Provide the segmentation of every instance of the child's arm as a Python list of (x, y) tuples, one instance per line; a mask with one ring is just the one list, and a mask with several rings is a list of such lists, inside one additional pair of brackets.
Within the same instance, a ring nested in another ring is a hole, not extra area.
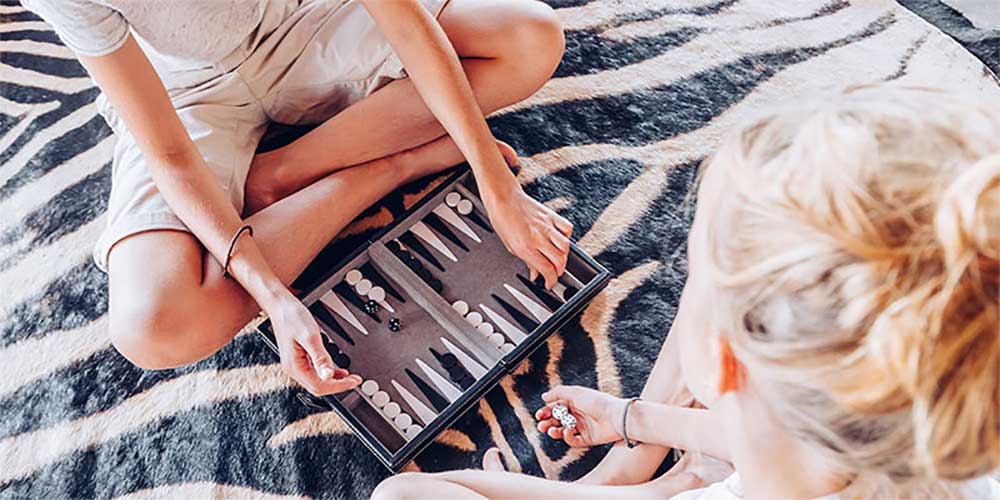
[[(622, 422), (628, 400), (612, 396), (589, 388), (570, 386), (561, 386), (542, 395), (547, 404), (536, 413), (539, 430), (556, 439), (562, 439), (572, 446), (590, 446), (622, 440)], [(627, 415), (627, 431), (630, 440), (690, 451), (698, 451), (719, 459), (730, 461), (728, 448), (716, 416), (711, 410), (687, 408), (639, 400), (632, 403)], [(577, 419), (577, 427), (571, 430), (561, 427), (558, 421), (552, 417), (552, 408), (557, 404), (565, 404)]]
[(428, 107), (454, 141), (473, 169), (481, 195), (492, 223), (508, 249), (528, 265), (533, 277), (540, 272), (550, 289), (565, 268), (572, 225), (547, 207), (526, 196), (501, 156), (455, 51), (441, 27), (417, 0), (361, 0), (403, 63), (415, 87)]

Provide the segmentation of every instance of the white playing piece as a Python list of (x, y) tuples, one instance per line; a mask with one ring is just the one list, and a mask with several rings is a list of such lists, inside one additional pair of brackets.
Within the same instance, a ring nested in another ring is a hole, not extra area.
[(473, 311), (473, 312), (468, 313), (465, 317), (468, 323), (475, 327), (476, 327), (484, 321), (482, 315), (477, 312)]
[(345, 280), (349, 285), (353, 286), (362, 280), (363, 276), (360, 270), (356, 269), (351, 269), (345, 276)]
[(456, 401), (461, 395), (461, 391), (454, 386), (420, 359), (417, 357), (416, 362), (421, 369), (427, 375), (442, 394), (451, 402)]
[(453, 210), (444, 204), (440, 204), (432, 211), (445, 221), (473, 240), (477, 243), (481, 243), (481, 239), (465, 221)]
[(356, 288), (357, 292), (362, 295), (367, 295), (371, 290), (373, 286), (372, 281), (365, 279), (363, 279), (357, 283)]
[(497, 325), (510, 339), (519, 344), (527, 338), (527, 334), (523, 332), (504, 318), (484, 304), (480, 304), (479, 307), (483, 310), (493, 323)]
[(397, 427), (401, 430), (403, 430), (412, 425), (412, 418), (408, 414), (402, 413), (395, 417), (393, 421)]
[(384, 406), (382, 410), (385, 415), (390, 418), (394, 418), (401, 413), (400, 405), (394, 402), (390, 402)]
[(512, 286), (508, 284), (504, 284), (505, 289), (532, 314), (535, 318), (541, 322), (544, 322), (551, 318), (552, 314), (542, 306), (528, 297)]
[(421, 426), (414, 424), (405, 429), (404, 433), (407, 439), (414, 439), (423, 429)]
[(362, 393), (369, 397), (376, 393), (379, 389), (379, 386), (377, 382), (373, 380), (367, 380), (361, 384), (360, 388)]
[(499, 347), (499, 349), (504, 355), (508, 354), (514, 350), (516, 346), (513, 344), (509, 343), (505, 343)]
[(457, 258), (438, 236), (427, 226), (422, 222), (418, 221), (410, 227), (410, 231), (423, 240), (453, 262), (458, 262)]
[(430, 424), (438, 415), (417, 398), (408, 390), (403, 386), (394, 380), (391, 380), (391, 383), (397, 392), (401, 394), (404, 400), (420, 420), (426, 425)]
[(370, 299), (374, 300), (379, 303), (390, 312), (393, 313), (395, 312), (394, 308), (386, 301), (386, 293), (384, 289), (375, 285), (367, 294)]
[(452, 207), (456, 207), (461, 200), (462, 202), (462, 196), (457, 192), (453, 191), (453, 192), (447, 194), (444, 199), (447, 206)]
[(445, 346), (458, 360), (464, 368), (470, 372), (476, 379), (482, 378), (488, 371), (464, 352), (445, 338), (440, 339)]
[(456, 208), (459, 214), (464, 215), (469, 215), (473, 210), (473, 205), (471, 201), (464, 198), (461, 202), (459, 202)]
[(382, 391), (377, 391), (372, 397), (372, 401), (378, 408), (382, 408), (384, 406), (390, 401), (390, 397), (386, 392)]
[(321, 301), (355, 328), (365, 335), (368, 335), (368, 331), (365, 328), (338, 296), (337, 296), (331, 291), (329, 291), (319, 298)]
[(469, 305), (465, 302), (461, 300), (456, 300), (452, 305), (453, 309), (461, 315), (464, 316), (469, 312)]
[(482, 334), (487, 336), (494, 333), (494, 329), (493, 325), (487, 322), (483, 322), (477, 326), (477, 330)]
[(493, 344), (498, 347), (502, 346), (506, 341), (503, 335), (498, 333), (494, 333), (487, 338)]

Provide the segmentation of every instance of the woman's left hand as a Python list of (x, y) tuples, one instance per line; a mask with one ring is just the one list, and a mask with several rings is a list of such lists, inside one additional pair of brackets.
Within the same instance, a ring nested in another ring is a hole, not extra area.
[(482, 198), (492, 224), (509, 252), (526, 263), (529, 268), (532, 282), (539, 274), (544, 277), (546, 288), (551, 289), (565, 270), (573, 227), (571, 223), (541, 203), (528, 196), (515, 181), (512, 187), (501, 193), (485, 193)]

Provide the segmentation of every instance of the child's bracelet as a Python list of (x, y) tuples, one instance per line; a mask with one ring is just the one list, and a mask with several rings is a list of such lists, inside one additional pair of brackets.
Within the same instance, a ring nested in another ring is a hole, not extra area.
[(232, 256), (238, 238), (246, 231), (252, 238), (253, 234), (253, 228), (248, 224), (240, 227), (231, 239), (225, 259), (223, 269), (223, 277), (229, 279), (230, 275), (229, 269)]
[(627, 429), (626, 425), (627, 421), (627, 417), (629, 410), (633, 403), (641, 399), (638, 397), (631, 397), (627, 402), (623, 414), (622, 425), (621, 430), (621, 434), (627, 447), (631, 449), (642, 443), (630, 440), (627, 433)]

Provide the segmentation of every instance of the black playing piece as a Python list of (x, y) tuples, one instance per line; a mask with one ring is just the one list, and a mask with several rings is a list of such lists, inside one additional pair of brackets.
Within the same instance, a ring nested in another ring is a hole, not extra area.
[(443, 284), (440, 280), (436, 278), (432, 278), (428, 284), (433, 290), (439, 294), (443, 292)]
[(365, 276), (376, 285), (382, 287), (386, 292), (397, 300), (402, 303), (406, 302), (405, 298), (384, 278), (370, 262), (367, 262), (360, 267), (360, 269)]
[(517, 277), (522, 284), (527, 288), (551, 311), (557, 310), (562, 305), (559, 301), (553, 297), (542, 287), (537, 286), (518, 272)]
[(448, 407), (449, 403), (446, 399), (415, 373), (408, 368), (404, 368), (405, 372), (432, 405), (438, 412), (442, 412)]
[(332, 356), (334, 363), (339, 367), (345, 369), (349, 369), (351, 362), (351, 358), (347, 354), (342, 352), (338, 352)]
[[(577, 288), (570, 286), (564, 286), (564, 291), (562, 295), (564, 300), (568, 300), (579, 291)], [(538, 287), (544, 289), (544, 277), (540, 275), (535, 278), (534, 284)]]
[[(402, 248), (399, 242), (395, 240), (391, 240), (385, 243), (385, 244), (388, 249), (394, 253), (398, 253), (402, 251)], [(365, 273), (366, 277), (369, 274)]]
[(333, 291), (353, 305), (360, 311), (365, 313), (374, 320), (379, 323), (382, 323), (376, 313), (369, 312), (364, 301), (345, 281), (341, 281), (333, 287)]
[(389, 330), (393, 332), (397, 332), (401, 330), (401, 324), (399, 319), (394, 317), (389, 319), (388, 326)]
[(459, 365), (455, 365), (448, 369), (449, 378), (453, 381), (457, 383), (467, 375), (467, 371), (463, 367)]
[(341, 350), (327, 335), (323, 334), (321, 338), (325, 348), (331, 356), (341, 353)]
[(344, 329), (336, 320), (331, 313), (322, 302), (318, 301), (310, 305), (309, 309), (318, 320), (332, 331), (351, 345), (357, 345)]
[(434, 278), (433, 274), (427, 269), (422, 267), (416, 271), (416, 274), (422, 279), (429, 284), (430, 280)]
[(376, 301), (372, 299), (368, 299), (364, 304), (364, 308), (366, 313), (373, 315), (379, 312), (382, 306)]
[(477, 214), (478, 213), (474, 211), (465, 216), (467, 217), (485, 230), (491, 233), (494, 232), (490, 225)]
[(458, 359), (454, 354), (450, 353), (446, 353), (442, 354), (433, 348), (429, 348), (429, 350), (439, 362), (445, 370), (447, 370), (454, 366), (458, 365)]
[(475, 380), (470, 374), (457, 382), (461, 388), (461, 389), (465, 390), (472, 386), (475, 382)]
[(496, 294), (491, 294), (491, 297), (524, 329), (528, 332), (532, 332), (539, 327), (539, 324), (527, 316), (519, 310), (507, 302)]
[(456, 234), (449, 229), (446, 222), (440, 218), (437, 214), (431, 212), (424, 218), (424, 222), (430, 227), (466, 252), (470, 251), (469, 249)]
[(423, 245), (413, 233), (408, 231), (399, 237), (403, 244), (404, 244), (441, 271), (444, 272), (445, 270), (441, 263), (434, 256), (427, 247)]

